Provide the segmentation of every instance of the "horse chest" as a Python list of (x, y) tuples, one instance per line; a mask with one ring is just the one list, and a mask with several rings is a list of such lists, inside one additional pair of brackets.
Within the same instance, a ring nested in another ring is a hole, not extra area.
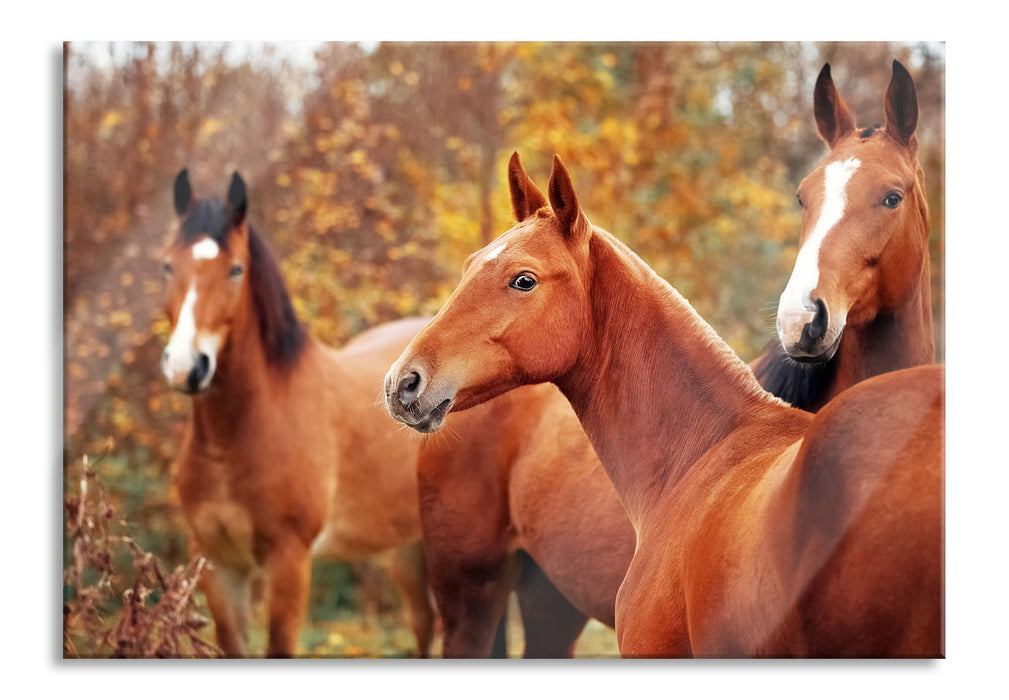
[(291, 476), (288, 466), (295, 460), (278, 459), (265, 451), (258, 456), (248, 453), (236, 453), (228, 457), (212, 454), (191, 452), (181, 461), (177, 483), (181, 501), (194, 534), (204, 552), (217, 561), (238, 569), (247, 569), (262, 557), (264, 544), (292, 536), (306, 542), (311, 541), (321, 528), (324, 519), (326, 479), (313, 479), (311, 485)]

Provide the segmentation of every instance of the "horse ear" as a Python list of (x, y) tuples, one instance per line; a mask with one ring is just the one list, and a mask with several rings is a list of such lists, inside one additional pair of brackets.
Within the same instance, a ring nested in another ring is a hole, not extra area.
[(187, 212), (192, 200), (192, 192), (188, 176), (188, 169), (182, 169), (176, 177), (174, 184), (174, 205), (176, 212), (179, 216), (183, 216)]
[(570, 176), (559, 156), (554, 155), (553, 167), (548, 185), (548, 192), (550, 204), (562, 227), (565, 237), (569, 236), (580, 231), (587, 222), (579, 207)]
[(546, 199), (527, 175), (521, 163), (517, 150), (511, 157), (508, 166), (508, 178), (511, 195), (512, 207), (516, 221), (521, 222), (534, 212), (547, 204)]
[(842, 136), (855, 129), (855, 124), (849, 109), (840, 97), (832, 80), (829, 63), (825, 63), (818, 76), (814, 90), (814, 113), (819, 134), (831, 148)]
[(911, 145), (918, 118), (918, 105), (914, 83), (907, 69), (895, 59), (892, 66), (892, 78), (886, 92), (885, 101), (886, 131), (904, 145)]
[(228, 206), (230, 211), (230, 222), (233, 227), (237, 227), (244, 221), (247, 207), (247, 193), (245, 183), (236, 171), (232, 177), (227, 197)]

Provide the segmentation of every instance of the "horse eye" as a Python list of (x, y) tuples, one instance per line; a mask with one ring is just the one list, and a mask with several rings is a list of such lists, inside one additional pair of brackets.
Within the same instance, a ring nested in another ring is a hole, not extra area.
[(242, 265), (235, 265), (231, 266), (229, 273), (230, 277), (234, 279), (240, 278), (244, 274), (244, 269)]
[(804, 204), (800, 194), (796, 193), (796, 199), (798, 204), (800, 208), (804, 208)]
[(893, 209), (897, 208), (902, 200), (902, 195), (895, 191), (887, 194), (882, 202), (883, 206)]
[(172, 274), (173, 270), (172, 266), (170, 263), (166, 262), (164, 263), (163, 264), (163, 270), (165, 274), (170, 276)]
[(530, 291), (536, 286), (537, 282), (533, 277), (525, 274), (520, 274), (511, 282), (509, 286), (521, 291)]

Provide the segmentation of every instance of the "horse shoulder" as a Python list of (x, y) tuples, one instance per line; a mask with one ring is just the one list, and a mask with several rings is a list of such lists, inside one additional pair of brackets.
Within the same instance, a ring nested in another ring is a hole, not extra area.
[(774, 426), (758, 419), (740, 429), (703, 457), (679, 486), (675, 497), (665, 509), (670, 513), (680, 513), (664, 538), (679, 537), (680, 558), (693, 653), (700, 656), (751, 656), (764, 654), (789, 609), (786, 578), (780, 559), (777, 530), (783, 496), (793, 460), (801, 447), (803, 432), (810, 415), (793, 409), (773, 409)]

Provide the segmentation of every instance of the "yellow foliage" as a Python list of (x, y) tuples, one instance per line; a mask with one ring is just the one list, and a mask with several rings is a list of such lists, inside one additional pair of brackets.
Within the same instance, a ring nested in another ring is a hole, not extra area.
[(206, 138), (220, 131), (224, 126), (222, 120), (211, 117), (203, 121), (199, 130), (199, 136), (201, 140)]

